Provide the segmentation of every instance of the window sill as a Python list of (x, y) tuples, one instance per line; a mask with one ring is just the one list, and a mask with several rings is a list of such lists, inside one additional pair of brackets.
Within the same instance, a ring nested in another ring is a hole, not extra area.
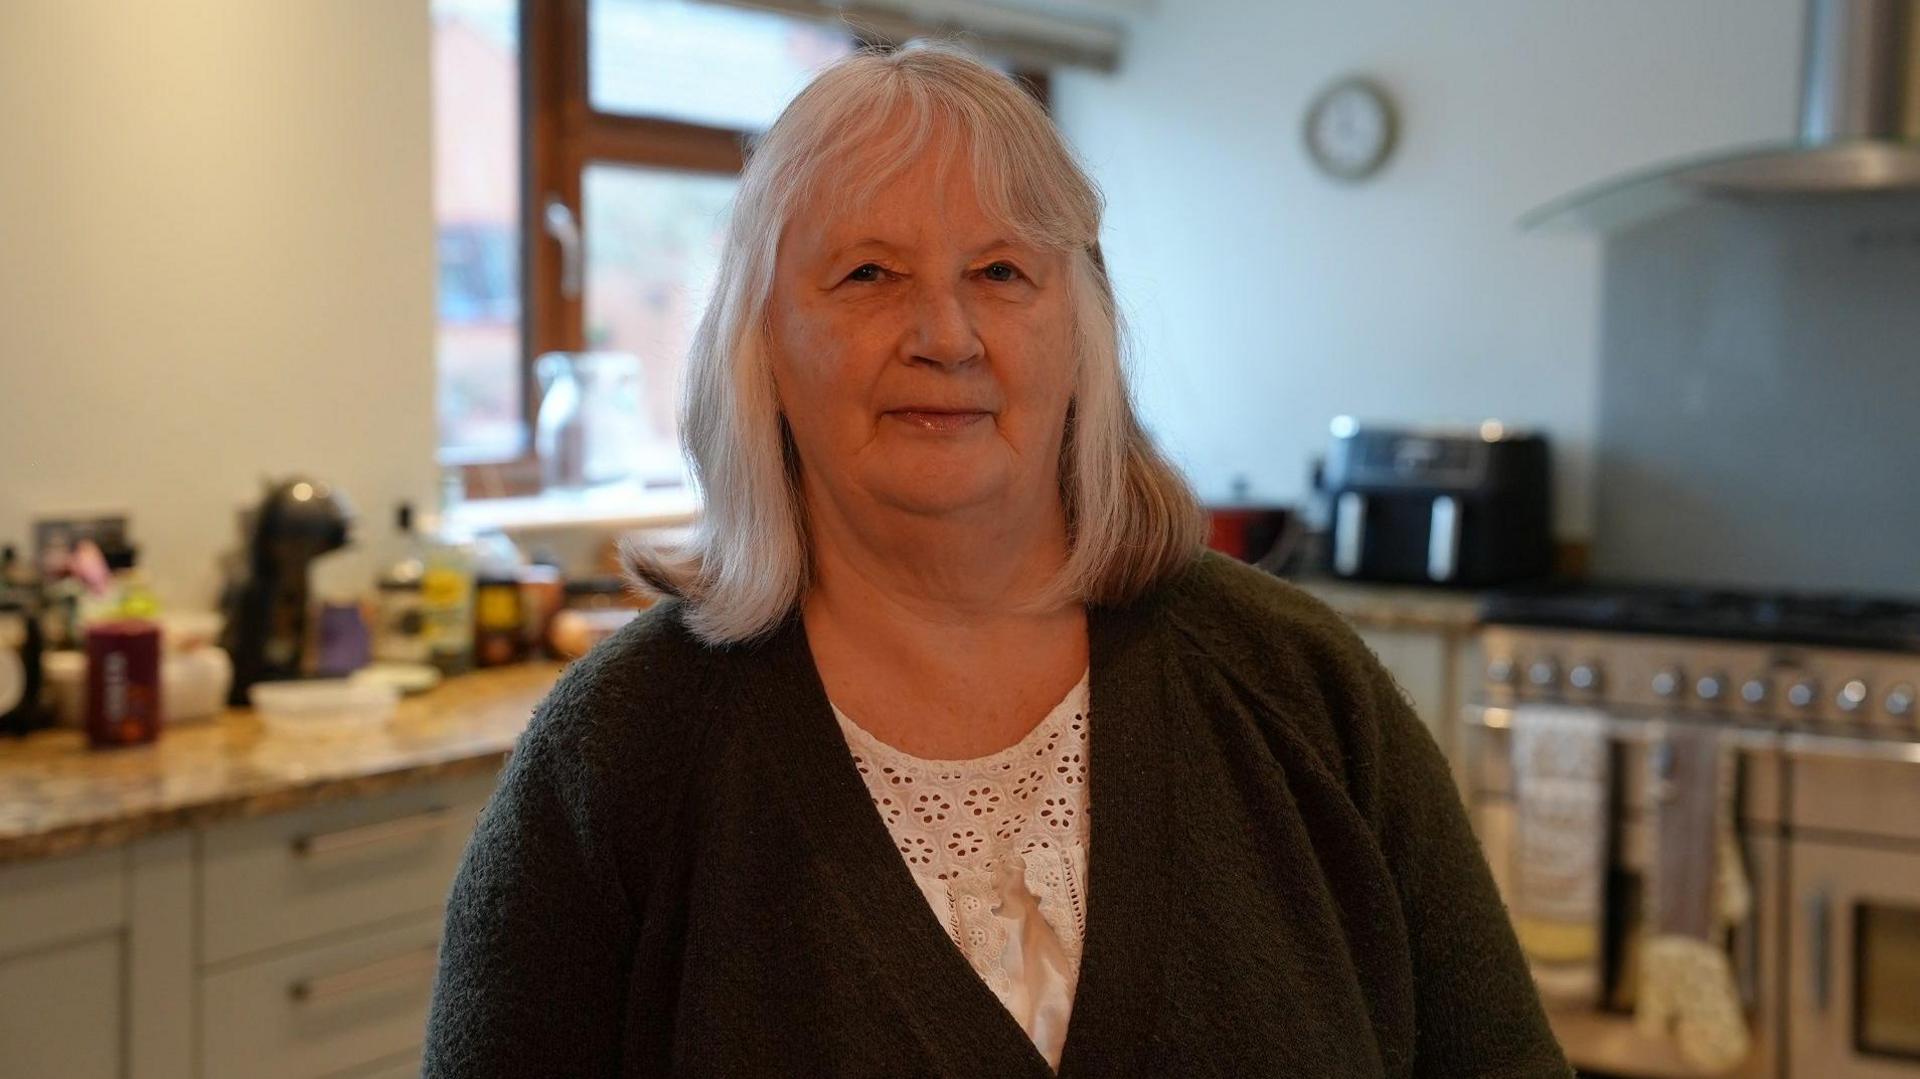
[(691, 487), (646, 489), (631, 485), (618, 485), (579, 493), (550, 492), (536, 496), (476, 500), (463, 503), (452, 514), (453, 523), (471, 532), (495, 531), (525, 533), (590, 528), (628, 530), (686, 525), (698, 519), (701, 505), (697, 492)]

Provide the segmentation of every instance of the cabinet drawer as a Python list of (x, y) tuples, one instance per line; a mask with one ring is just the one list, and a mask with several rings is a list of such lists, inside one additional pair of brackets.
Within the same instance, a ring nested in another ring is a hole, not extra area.
[(119, 928), (125, 919), (125, 852), (120, 848), (0, 867), (0, 932), (0, 956)]
[(201, 835), (201, 963), (216, 964), (275, 946), (297, 943), (416, 912), (440, 911), (464, 847), (495, 780), (489, 776), (421, 785), (388, 794), (209, 828)]
[(437, 913), (387, 929), (202, 976), (200, 1029), (205, 1079), (264, 1076), (299, 1079), (379, 1066), (381, 1075), (396, 1057), (417, 1050), (423, 1039), (441, 923)]
[(0, 962), (0, 1074), (22, 1077), (59, 1077), (63, 1079), (113, 1079), (123, 1075), (122, 946), (117, 934), (35, 952)]

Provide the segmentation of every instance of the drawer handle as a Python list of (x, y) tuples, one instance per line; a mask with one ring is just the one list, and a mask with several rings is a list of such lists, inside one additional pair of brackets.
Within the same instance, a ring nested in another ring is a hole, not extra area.
[(1823, 888), (1814, 893), (1808, 900), (1808, 927), (1810, 950), (1809, 968), (1814, 1011), (1825, 1015), (1829, 1006), (1831, 978), (1830, 959), (1831, 904), (1827, 890)]
[(366, 825), (326, 833), (296, 837), (292, 843), (293, 852), (302, 857), (316, 857), (429, 833), (444, 827), (452, 818), (448, 807), (436, 806), (419, 813)]
[(289, 986), (289, 995), (296, 1003), (316, 1003), (429, 975), (437, 969), (439, 947), (435, 945), (330, 975), (296, 981)]

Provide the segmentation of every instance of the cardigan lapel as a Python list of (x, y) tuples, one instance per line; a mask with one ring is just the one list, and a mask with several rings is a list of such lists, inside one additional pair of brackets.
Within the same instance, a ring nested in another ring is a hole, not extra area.
[[(1170, 658), (1151, 618), (1157, 596), (1130, 607), (1090, 610), (1089, 910), (1060, 1075), (1144, 1072), (1158, 1017), (1165, 938), (1177, 890), (1170, 878), (1168, 766), (1177, 759), (1167, 735)], [(917, 1040), (955, 1074), (1052, 1075), (1030, 1039), (954, 945), (912, 878), (847, 751), (797, 615), (763, 646), (766, 666), (749, 679), (775, 779), (802, 837), (834, 878), (850, 924), (914, 1022)]]
[(845, 901), (843, 911), (853, 942), (871, 951), (872, 969), (884, 978), (913, 1024), (912, 1034), (944, 1073), (1049, 1076), (1052, 1071), (1024, 1031), (954, 945), (913, 880), (854, 764), (817, 672), (801, 622), (796, 615), (762, 647), (766, 665), (748, 677), (772, 775), (799, 836)]
[(1156, 597), (1151, 596), (1128, 608), (1092, 609), (1089, 622), (1091, 652), (1089, 801), (1090, 813), (1088, 908), (1082, 963), (1059, 1074), (1148, 1074), (1153, 1063), (1143, 1057), (1156, 1033), (1166, 941), (1177, 890), (1170, 878), (1169, 820), (1172, 809), (1167, 768), (1178, 759), (1166, 736), (1172, 659), (1154, 630)]

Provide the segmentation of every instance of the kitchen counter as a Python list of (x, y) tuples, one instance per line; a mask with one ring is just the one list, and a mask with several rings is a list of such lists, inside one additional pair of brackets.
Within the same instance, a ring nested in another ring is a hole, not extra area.
[(345, 736), (298, 737), (270, 734), (250, 711), (231, 710), (216, 718), (167, 728), (154, 745), (99, 751), (86, 750), (83, 732), (64, 729), (37, 733), (23, 740), (0, 742), (0, 865), (123, 844), (139, 837), (224, 819), (257, 816), (324, 802), (379, 793), (426, 780), (484, 773), (497, 769), (562, 668), (556, 663), (540, 663), (478, 672), (452, 679), (429, 693), (402, 700), (394, 720), (375, 731)]
[(1481, 598), (1478, 592), (1396, 585), (1359, 583), (1324, 577), (1307, 577), (1290, 581), (1327, 604), (1355, 625), (1363, 628), (1392, 630), (1405, 629), (1468, 633), (1480, 626), (1479, 608)]
[[(373, 732), (343, 737), (304, 738), (270, 734), (249, 711), (231, 710), (214, 719), (170, 727), (153, 746), (89, 752), (78, 730), (46, 731), (19, 741), (0, 741), (0, 865), (122, 844), (147, 835), (232, 818), (257, 816), (324, 802), (375, 794), (427, 780), (485, 773), (498, 768), (561, 668), (544, 662), (456, 677), (427, 694), (403, 700), (393, 722)], [(1293, 581), (1361, 628), (1467, 634), (1479, 625), (1476, 593), (1347, 582), (1321, 577)]]

